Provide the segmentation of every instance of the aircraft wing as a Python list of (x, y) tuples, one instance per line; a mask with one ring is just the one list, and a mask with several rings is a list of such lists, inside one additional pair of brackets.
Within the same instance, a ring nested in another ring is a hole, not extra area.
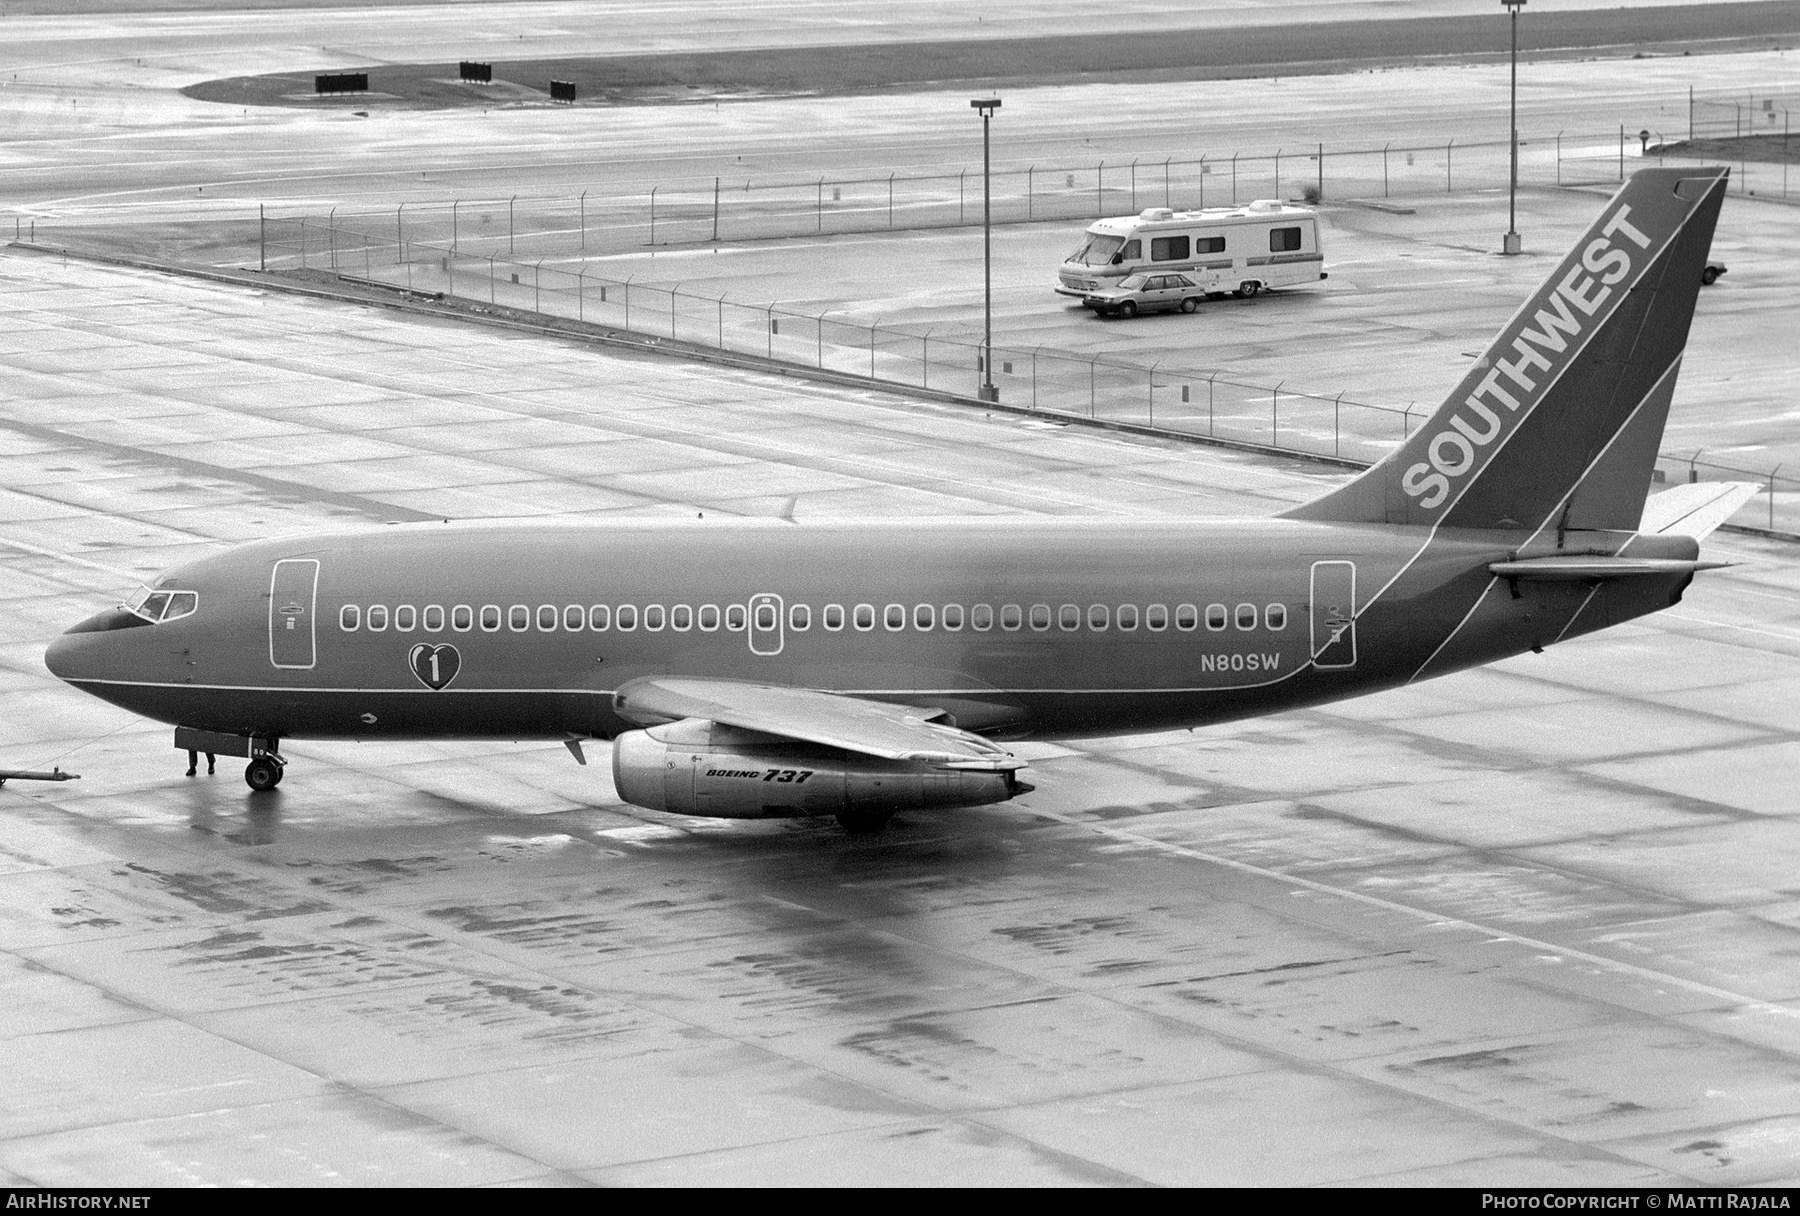
[(931, 720), (942, 712), (866, 700), (855, 697), (794, 687), (729, 680), (682, 677), (647, 677), (628, 682), (614, 693), (614, 711), (643, 726), (684, 719), (701, 719), (892, 760), (923, 762), (946, 768), (992, 771), (1018, 770), (1026, 764), (980, 736)]
[(1726, 521), (1763, 487), (1756, 483), (1730, 482), (1703, 482), (1678, 485), (1648, 498), (1645, 503), (1638, 531), (1644, 534), (1673, 534), (1702, 539)]

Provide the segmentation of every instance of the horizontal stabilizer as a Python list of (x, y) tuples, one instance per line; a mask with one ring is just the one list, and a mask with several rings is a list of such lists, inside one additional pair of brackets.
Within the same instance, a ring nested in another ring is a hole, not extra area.
[(648, 677), (628, 682), (614, 693), (614, 710), (627, 719), (645, 725), (688, 719), (700, 719), (892, 760), (920, 762), (961, 770), (1008, 771), (1025, 767), (1025, 763), (976, 734), (928, 720), (941, 712), (801, 688), (730, 680), (681, 677)]
[(1645, 503), (1638, 531), (1645, 534), (1669, 534), (1702, 539), (1724, 523), (1764, 487), (1756, 483), (1730, 482), (1681, 484), (1650, 497)]
[(1501, 578), (1535, 581), (1565, 581), (1600, 580), (1633, 576), (1692, 573), (1702, 570), (1722, 568), (1733, 563), (1675, 559), (1639, 558), (1603, 555), (1550, 556), (1492, 563), (1488, 568), (1490, 573)]

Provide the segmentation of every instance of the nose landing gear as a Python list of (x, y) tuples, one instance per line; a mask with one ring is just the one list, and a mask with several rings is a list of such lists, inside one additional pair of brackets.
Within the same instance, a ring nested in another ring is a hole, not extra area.
[(245, 770), (245, 779), (251, 790), (258, 792), (270, 791), (279, 784), (284, 773), (286, 762), (277, 755), (271, 754), (263, 754), (252, 759)]

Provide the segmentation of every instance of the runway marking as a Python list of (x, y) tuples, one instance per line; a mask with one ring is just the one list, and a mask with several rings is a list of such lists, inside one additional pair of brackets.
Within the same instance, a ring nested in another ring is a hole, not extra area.
[(134, 583), (144, 581), (145, 575), (141, 572), (95, 562), (69, 554), (37, 546), (10, 538), (0, 537), (0, 545), (52, 559), (101, 571), (109, 575), (130, 580)]
[(1661, 615), (1674, 619), (1713, 627), (1738, 630), (1791, 642), (1800, 643), (1800, 634), (1796, 634), (1694, 616), (1669, 610), (1665, 610)]
[(1800, 1010), (1648, 968), (1493, 927), (1459, 917), (1447, 915), (1304, 878), (1150, 837), (1107, 823), (1092, 822), (1058, 812), (1029, 807), (1033, 814), (1124, 842), (1195, 860), (1397, 913), (1440, 927), (1458, 928), (1483, 935), (1492, 943), (1514, 943), (1543, 952), (1556, 960), (1571, 959), (1678, 988), (1748, 1010), (1790, 1018), (1800, 1018)]

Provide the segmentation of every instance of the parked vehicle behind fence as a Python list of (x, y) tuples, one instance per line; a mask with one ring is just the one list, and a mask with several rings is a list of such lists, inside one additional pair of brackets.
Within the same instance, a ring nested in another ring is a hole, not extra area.
[(1149, 208), (1135, 216), (1101, 219), (1090, 225), (1081, 245), (1062, 263), (1056, 292), (1081, 299), (1090, 308), (1116, 296), (1120, 281), (1131, 275), (1179, 273), (1194, 284), (1201, 295), (1218, 296), (1231, 291), (1247, 299), (1264, 289), (1314, 282), (1325, 278), (1316, 211), (1274, 200), (1258, 200), (1241, 207), (1178, 212), (1168, 208)]

